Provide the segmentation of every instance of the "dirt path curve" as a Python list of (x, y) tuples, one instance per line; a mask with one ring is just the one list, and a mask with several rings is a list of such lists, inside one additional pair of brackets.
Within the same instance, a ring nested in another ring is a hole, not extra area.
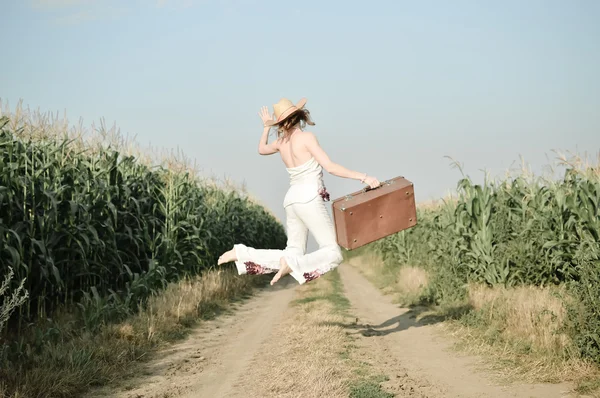
[(228, 396), (235, 388), (234, 384), (246, 369), (250, 360), (259, 353), (257, 351), (281, 318), (283, 313), (294, 296), (294, 288), (298, 284), (286, 277), (278, 286), (260, 291), (253, 297), (240, 305), (233, 313), (220, 316), (217, 319), (205, 322), (184, 341), (174, 345), (160, 354), (158, 359), (147, 364), (144, 373), (135, 379), (126, 381), (123, 386), (116, 388), (106, 388), (91, 393), (86, 397), (145, 398), (196, 397), (216, 398)]
[(384, 295), (370, 283), (352, 266), (344, 264), (339, 269), (345, 292), (352, 305), (351, 312), (358, 317), (357, 325), (350, 326), (350, 333), (357, 337), (363, 352), (368, 353), (365, 359), (378, 363), (377, 367), (387, 373), (390, 378), (387, 387), (399, 396), (434, 397), (514, 397), (523, 398), (538, 397), (542, 398), (573, 397), (567, 393), (573, 387), (566, 384), (555, 385), (547, 384), (501, 386), (494, 383), (490, 377), (477, 370), (477, 358), (463, 356), (449, 350), (451, 344), (449, 340), (440, 335), (438, 325), (416, 323), (412, 310), (400, 308), (391, 302), (391, 298)]

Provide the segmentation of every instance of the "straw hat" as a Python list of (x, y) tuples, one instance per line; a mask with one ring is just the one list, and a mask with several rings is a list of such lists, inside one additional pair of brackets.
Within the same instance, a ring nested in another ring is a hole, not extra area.
[[(273, 126), (279, 124), (292, 114), (297, 111), (303, 109), (307, 101), (305, 98), (301, 99), (295, 106), (289, 99), (281, 98), (279, 102), (273, 105), (274, 110), (275, 120), (270, 120), (265, 122), (265, 126)], [(314, 123), (307, 121), (308, 124), (314, 125)]]

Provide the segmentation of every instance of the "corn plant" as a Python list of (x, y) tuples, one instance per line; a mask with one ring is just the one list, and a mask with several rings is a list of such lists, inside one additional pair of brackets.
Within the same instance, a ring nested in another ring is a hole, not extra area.
[(438, 303), (451, 301), (464, 296), (465, 283), (471, 282), (510, 286), (522, 284), (542, 285), (567, 283), (578, 302), (570, 306), (575, 340), (583, 354), (600, 362), (600, 278), (600, 168), (591, 166), (581, 167), (569, 165), (561, 179), (540, 178), (525, 174), (494, 183), (486, 179), (483, 185), (473, 184), (467, 176), (458, 182), (456, 200), (431, 209), (418, 209), (419, 224), (410, 230), (399, 233), (376, 242), (374, 246), (388, 263), (400, 265), (407, 263), (424, 267), (430, 273), (430, 281), (424, 299)]
[(108, 145), (95, 149), (76, 144), (68, 137), (37, 137), (25, 134), (4, 116), (0, 124), (0, 272), (13, 268), (17, 281), (25, 280), (23, 287), (30, 297), (18, 311), (12, 332), (18, 334), (23, 322), (50, 315), (57, 306), (78, 305), (87, 329), (95, 329), (103, 323), (125, 316), (168, 283), (188, 275), (200, 274), (214, 264), (221, 252), (242, 241), (250, 245), (283, 248), (286, 240), (284, 228), (274, 217), (235, 190), (226, 190), (202, 183), (193, 172), (182, 167), (148, 166)]

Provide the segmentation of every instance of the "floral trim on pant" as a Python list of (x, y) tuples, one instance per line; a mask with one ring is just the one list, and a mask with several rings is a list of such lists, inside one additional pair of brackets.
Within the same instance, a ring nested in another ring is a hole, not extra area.
[(306, 282), (309, 282), (321, 276), (321, 273), (318, 271), (314, 271), (310, 272), (307, 272), (303, 274), (304, 279), (305, 277)]
[(272, 269), (264, 267), (253, 262), (249, 261), (248, 261), (244, 263), (246, 267), (246, 270), (247, 274), (254, 275), (259, 275), (263, 274), (272, 273), (276, 271)]
[(330, 195), (327, 191), (325, 187), (324, 187), (319, 190), (319, 194), (324, 201), (330, 201)]

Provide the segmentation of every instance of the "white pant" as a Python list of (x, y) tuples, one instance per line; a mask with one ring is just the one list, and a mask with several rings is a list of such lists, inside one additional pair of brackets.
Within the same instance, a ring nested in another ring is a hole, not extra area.
[[(337, 267), (343, 259), (340, 249), (336, 241), (334, 226), (326, 208), (324, 200), (318, 195), (308, 203), (294, 203), (286, 206), (287, 235), (288, 237), (286, 249), (282, 250), (266, 249), (256, 249), (240, 244), (234, 245), (237, 260), (236, 265), (239, 274), (261, 274), (277, 272), (280, 267), (280, 260), (283, 256), (292, 270), (291, 275), (300, 284), (310, 281)], [(306, 254), (307, 241), (309, 230), (320, 247), (317, 251)]]

